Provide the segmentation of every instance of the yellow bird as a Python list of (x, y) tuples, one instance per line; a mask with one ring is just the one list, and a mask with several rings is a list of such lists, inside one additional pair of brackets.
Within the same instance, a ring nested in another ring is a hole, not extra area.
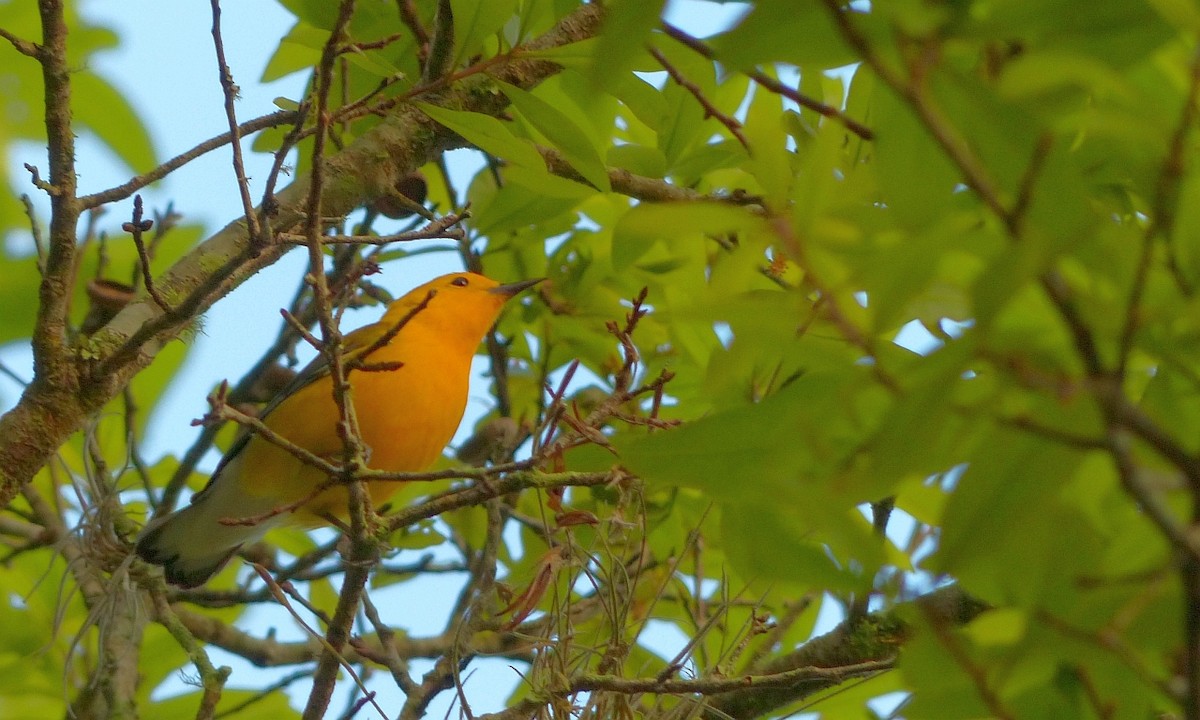
[[(471, 359), (507, 300), (541, 280), (530, 280), (503, 285), (476, 273), (456, 273), (433, 279), (392, 303), (380, 321), (350, 333), (343, 339), (346, 359), (360, 358), (365, 367), (349, 373), (357, 419), (371, 469), (390, 472), (422, 472), (434, 463), (459, 426), (467, 403)], [(221, 461), (208, 484), (185, 508), (149, 523), (137, 539), (136, 552), (148, 562), (164, 566), (167, 581), (187, 588), (201, 585), (217, 572), (242, 544), (259, 538), (270, 528), (287, 522), (316, 525), (329, 516), (347, 516), (347, 491), (343, 488), (329, 488), (292, 512), (278, 513), (253, 526), (229, 524), (230, 520), (263, 516), (309, 497), (327, 478), (323, 472), (252, 432), (234, 444)], [(320, 356), (262, 411), (262, 422), (278, 435), (318, 456), (339, 460), (344, 447), (335, 427), (339, 418), (327, 362)], [(384, 502), (400, 488), (397, 482), (368, 483), (369, 494), (376, 505)], [(395, 333), (395, 326), (428, 299), (428, 303)], [(379, 341), (394, 332), (388, 343)]]

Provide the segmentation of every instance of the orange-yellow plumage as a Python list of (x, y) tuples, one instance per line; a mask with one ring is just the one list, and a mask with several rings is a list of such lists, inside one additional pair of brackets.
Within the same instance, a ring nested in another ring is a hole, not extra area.
[[(436, 278), (391, 304), (381, 321), (350, 333), (345, 339), (345, 358), (355, 358), (370, 350), (362, 363), (390, 370), (353, 370), (348, 377), (369, 468), (391, 472), (422, 471), (434, 463), (459, 426), (467, 401), (471, 360), (481, 340), (496, 319), (506, 300), (537, 281), (501, 285), (479, 274), (459, 273)], [(144, 559), (164, 566), (168, 580), (187, 587), (201, 584), (217, 571), (238, 547), (284, 521), (314, 524), (331, 515), (345, 517), (347, 505), (345, 489), (329, 489), (285, 517), (281, 515), (256, 526), (230, 526), (221, 519), (253, 517), (304, 499), (327, 479), (321, 471), (256, 435), (231, 449), (204, 490), (186, 508), (149, 524), (138, 539), (137, 550)], [(279, 435), (314, 454), (338, 460), (344, 446), (336, 430), (338, 415), (330, 377), (322, 362), (314, 362), (265, 411), (264, 424)], [(394, 482), (369, 483), (368, 490), (376, 505), (385, 501), (401, 487)], [(423, 302), (425, 306), (414, 314), (386, 344), (376, 348), (378, 341)]]

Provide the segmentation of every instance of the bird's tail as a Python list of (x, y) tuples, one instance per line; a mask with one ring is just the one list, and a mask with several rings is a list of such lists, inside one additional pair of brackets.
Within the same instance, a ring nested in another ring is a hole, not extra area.
[(192, 503), (178, 511), (149, 523), (139, 535), (136, 545), (137, 554), (148, 562), (163, 566), (168, 582), (186, 588), (199, 586), (215, 575), (244, 543), (255, 541), (276, 523), (271, 520), (253, 525), (229, 524), (229, 520), (255, 515), (270, 509), (271, 505), (260, 498), (247, 497), (235, 481), (237, 472), (229, 472), (216, 477), (211, 485), (193, 499)]
[(136, 548), (138, 555), (148, 562), (163, 566), (168, 582), (186, 588), (200, 586), (219, 571), (245, 540), (239, 537), (231, 537), (227, 529), (215, 532), (213, 526), (201, 522), (203, 514), (198, 506), (188, 506), (177, 512), (151, 522), (138, 537)]

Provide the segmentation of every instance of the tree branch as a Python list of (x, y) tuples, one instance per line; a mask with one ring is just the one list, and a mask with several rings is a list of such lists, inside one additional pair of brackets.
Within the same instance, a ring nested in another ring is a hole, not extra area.
[(37, 314), (32, 340), (35, 378), (29, 392), (43, 391), (52, 395), (73, 392), (79, 378), (69, 358), (67, 327), (67, 319), (74, 280), (78, 220), (82, 209), (76, 197), (75, 137), (71, 122), (71, 89), (67, 50), (68, 28), (61, 0), (44, 0), (38, 3), (44, 37), (37, 56), (43, 68), (45, 122), (49, 160), (49, 193), (52, 212), (46, 257), (43, 262)]
[(81, 197), (79, 202), (84, 210), (91, 209), (104, 204), (124, 199), (141, 189), (161, 179), (200, 156), (234, 141), (234, 137), (241, 137), (265, 129), (294, 122), (297, 116), (295, 111), (280, 110), (239, 124), (236, 132), (227, 132), (209, 139), (163, 163), (149, 172), (134, 177), (121, 185)]
[[(700, 201), (722, 202), (740, 206), (757, 205), (761, 203), (761, 198), (737, 190), (727, 195), (705, 194), (658, 179), (635, 174), (625, 169), (609, 167), (607, 172), (613, 191), (640, 200), (651, 202), (677, 202)], [(561, 153), (554, 149), (538, 145), (537, 149), (545, 161), (548, 170), (555, 175), (587, 185), (591, 186), (571, 165)]]

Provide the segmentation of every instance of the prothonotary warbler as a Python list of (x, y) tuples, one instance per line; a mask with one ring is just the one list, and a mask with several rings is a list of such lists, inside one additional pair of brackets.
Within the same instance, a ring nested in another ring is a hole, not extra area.
[[(344, 336), (345, 358), (350, 359), (369, 353), (347, 376), (369, 468), (388, 472), (423, 471), (433, 464), (458, 428), (467, 402), (471, 360), (484, 335), (495, 322), (505, 302), (540, 280), (501, 284), (479, 274), (456, 273), (433, 279), (392, 303), (380, 321)], [(137, 540), (136, 551), (145, 561), (164, 566), (167, 581), (187, 588), (201, 585), (217, 572), (241, 545), (261, 537), (269, 528), (287, 522), (315, 525), (328, 516), (346, 517), (348, 497), (345, 488), (328, 489), (291, 512), (274, 512), (310, 497), (326, 479), (325, 473), (252, 432), (236, 442), (221, 461), (207, 486), (184, 508), (148, 524)], [(338, 461), (344, 449), (336, 427), (339, 418), (327, 362), (320, 356), (262, 411), (262, 422), (278, 435), (316, 455)], [(374, 504), (382, 503), (398, 490), (400, 482), (371, 482), (367, 488)], [(229, 521), (267, 516), (254, 525), (233, 524)], [(397, 331), (398, 324), (428, 298), (428, 302)], [(386, 345), (379, 341), (394, 332)]]

